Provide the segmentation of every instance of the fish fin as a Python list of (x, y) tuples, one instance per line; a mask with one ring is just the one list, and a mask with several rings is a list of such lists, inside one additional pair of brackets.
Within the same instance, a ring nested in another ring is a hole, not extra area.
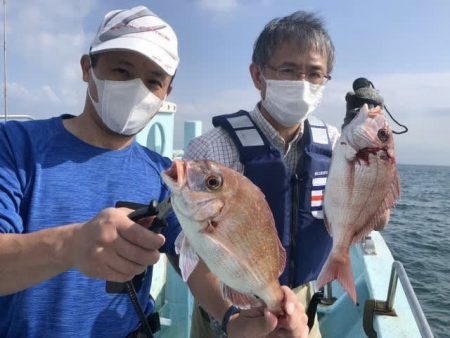
[(360, 240), (374, 229), (384, 228), (389, 218), (386, 214), (387, 210), (393, 207), (400, 194), (400, 186), (398, 173), (396, 173), (395, 177), (384, 199), (379, 208), (369, 222), (358, 232), (354, 235), (352, 240), (352, 244), (359, 242)]
[(175, 244), (175, 250), (178, 255), (179, 253), (179, 268), (180, 268), (183, 281), (186, 282), (190, 275), (197, 265), (199, 261), (199, 257), (189, 242), (189, 241), (182, 230), (176, 239)]
[(248, 309), (252, 307), (256, 307), (264, 305), (263, 301), (256, 298), (252, 296), (241, 293), (222, 283), (222, 289), (223, 297), (226, 299), (230, 300), (233, 304), (238, 306), (243, 309)]
[(336, 254), (331, 252), (320, 273), (317, 280), (317, 287), (320, 289), (326, 284), (336, 279), (343, 287), (347, 292), (355, 305), (356, 303), (356, 293), (351, 266), (351, 260), (347, 251), (345, 254)]
[(372, 219), (362, 227), (360, 231), (356, 232), (353, 236), (351, 244), (354, 244), (359, 242), (360, 241), (374, 229), (378, 223), (378, 221), (379, 217), (375, 216)]
[(395, 176), (383, 201), (380, 207), (375, 216), (377, 218), (379, 218), (383, 216), (386, 210), (392, 208), (395, 204), (396, 200), (399, 198), (400, 194), (400, 185), (399, 176), (397, 172), (396, 172)]
[(286, 264), (286, 251), (282, 245), (281, 241), (280, 241), (278, 236), (277, 235), (279, 250), (279, 265), (278, 278), (282, 274), (285, 268)]
[(378, 220), (374, 228), (375, 231), (379, 231), (383, 230), (388, 223), (390, 218), (390, 209), (387, 209)]
[(399, 198), (400, 194), (400, 179), (397, 171), (391, 184), (390, 189), (384, 201), (386, 208), (390, 208), (394, 206), (397, 199)]

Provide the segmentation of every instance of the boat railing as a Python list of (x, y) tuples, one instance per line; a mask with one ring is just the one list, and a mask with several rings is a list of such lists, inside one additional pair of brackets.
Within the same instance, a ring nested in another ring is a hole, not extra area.
[(31, 120), (35, 119), (30, 115), (20, 114), (9, 114), (2, 116), (2, 119), (5, 120)]
[(392, 265), (391, 273), (386, 301), (372, 300), (367, 300), (365, 305), (364, 314), (364, 329), (369, 337), (376, 337), (376, 333), (373, 329), (373, 315), (396, 315), (393, 307), (397, 288), (398, 281), (399, 279), (420, 333), (423, 338), (433, 338), (434, 336), (412, 286), (402, 263), (398, 261), (394, 261)]
[(400, 280), (402, 286), (411, 309), (417, 324), (422, 337), (429, 338), (434, 337), (430, 327), (423, 311), (420, 305), (409, 279), (402, 263), (398, 261), (393, 261), (390, 280), (387, 298), (386, 302), (388, 310), (392, 310), (395, 297), (396, 289), (397, 285), (397, 281)]

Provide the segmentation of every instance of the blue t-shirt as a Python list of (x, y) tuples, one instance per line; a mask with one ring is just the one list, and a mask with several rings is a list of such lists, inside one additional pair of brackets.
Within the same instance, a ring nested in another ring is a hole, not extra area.
[[(170, 165), (170, 160), (134, 142), (123, 150), (110, 150), (94, 147), (80, 140), (66, 130), (62, 122), (68, 115), (46, 120), (23, 122), (11, 121), (0, 125), (0, 233), (28, 233), (65, 224), (86, 222), (104, 208), (114, 206), (118, 200), (146, 203), (153, 199), (161, 200), (170, 194), (159, 173)], [(87, 277), (74, 268), (16, 294), (0, 297), (0, 337), (124, 337), (139, 326), (138, 319), (127, 294), (109, 294), (105, 292), (105, 281)], [(174, 255), (174, 241), (180, 230), (178, 223), (173, 213), (168, 220), (169, 226), (162, 231), (167, 240), (160, 251)], [(154, 302), (148, 298), (152, 271), (149, 267), (145, 281), (139, 292), (139, 300), (148, 315), (153, 311)]]

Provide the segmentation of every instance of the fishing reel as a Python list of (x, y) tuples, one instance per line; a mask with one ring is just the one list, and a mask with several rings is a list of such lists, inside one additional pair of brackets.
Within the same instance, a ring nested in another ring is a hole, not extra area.
[(393, 133), (398, 134), (402, 134), (407, 132), (408, 128), (395, 120), (389, 111), (384, 103), (384, 100), (379, 91), (375, 87), (371, 81), (365, 78), (361, 77), (354, 80), (352, 87), (353, 87), (353, 92), (348, 92), (345, 97), (346, 103), (346, 114), (343, 125), (342, 124), (342, 129), (356, 116), (360, 108), (365, 104), (367, 104), (369, 109), (375, 108), (377, 106), (385, 110), (390, 117), (397, 125), (401, 126), (404, 130), (399, 132), (394, 130)]

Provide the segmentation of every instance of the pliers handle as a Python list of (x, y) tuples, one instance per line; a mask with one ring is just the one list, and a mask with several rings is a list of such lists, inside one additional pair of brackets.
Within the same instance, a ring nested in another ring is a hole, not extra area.
[(156, 233), (161, 233), (162, 229), (167, 226), (166, 218), (168, 214), (166, 210), (167, 208), (171, 208), (170, 203), (170, 199), (168, 198), (159, 203), (157, 200), (152, 200), (148, 205), (137, 203), (125, 201), (119, 201), (116, 203), (116, 207), (126, 207), (135, 210), (128, 215), (128, 216), (132, 221), (136, 222), (144, 218), (152, 216), (156, 216), (151, 225), (149, 229), (150, 230)]

